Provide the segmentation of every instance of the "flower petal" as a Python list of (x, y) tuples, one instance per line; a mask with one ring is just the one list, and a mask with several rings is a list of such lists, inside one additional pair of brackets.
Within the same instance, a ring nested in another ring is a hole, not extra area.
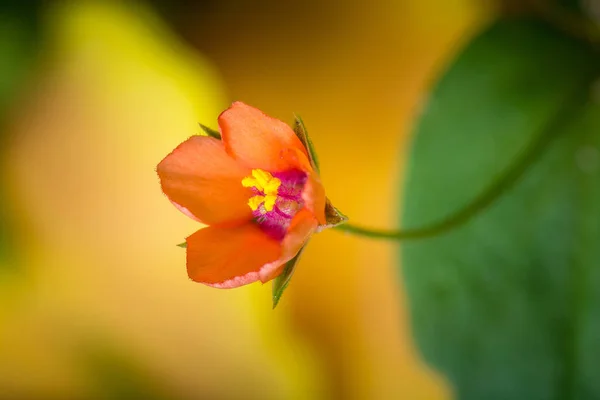
[(292, 129), (284, 122), (268, 116), (259, 110), (240, 102), (236, 102), (221, 114), (218, 120), (226, 150), (232, 156), (249, 167), (262, 169), (272, 172), (279, 172), (290, 168), (287, 161), (281, 157), (281, 152), (285, 149), (292, 148), (297, 149), (308, 156), (307, 151)]
[(226, 153), (222, 142), (214, 138), (203, 136), (193, 136), (181, 144), (158, 165), (157, 172), (160, 178), (162, 189), (169, 199), (185, 214), (206, 224), (216, 224), (235, 221), (250, 220), (252, 215), (247, 203), (252, 194), (251, 190), (242, 186), (241, 182), (243, 178), (249, 174), (249, 169), (242, 166), (234, 160)]
[(291, 222), (285, 237), (282, 242), (281, 256), (278, 260), (263, 266), (259, 272), (259, 279), (264, 283), (280, 275), (286, 263), (296, 255), (305, 244), (308, 239), (317, 228), (318, 223), (311, 211), (304, 208), (295, 215)]
[(198, 231), (186, 239), (187, 247), (187, 268), (188, 276), (194, 281), (218, 288), (233, 288), (251, 283), (260, 279), (259, 271), (262, 267), (279, 259), (281, 255), (281, 243), (267, 236), (256, 224), (250, 222), (234, 227), (227, 227), (210, 226)]
[(302, 194), (306, 209), (312, 212), (312, 213), (319, 223), (321, 225), (327, 224), (326, 223), (325, 209), (326, 201), (325, 191), (322, 185), (319, 176), (314, 172), (310, 172)]

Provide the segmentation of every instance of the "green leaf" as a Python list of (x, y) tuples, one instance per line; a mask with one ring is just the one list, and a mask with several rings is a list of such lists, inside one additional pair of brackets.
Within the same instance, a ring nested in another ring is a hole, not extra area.
[(320, 173), (320, 169), (318, 157), (316, 151), (312, 142), (309, 136), (303, 121), (300, 116), (296, 115), (295, 116), (294, 131), (304, 146), (307, 150), (309, 155), (309, 160), (314, 170), (318, 173)]
[(296, 266), (305, 247), (306, 247), (307, 242), (294, 258), (287, 262), (282, 273), (278, 277), (273, 280), (272, 293), (273, 309), (277, 306), (285, 289), (287, 288), (294, 272)]
[(187, 242), (183, 242), (176, 245), (177, 246), (181, 248), (187, 248)]
[(404, 227), (409, 229), (435, 222), (465, 206), (504, 171), (540, 135), (547, 135), (548, 145), (517, 183), (474, 218), (454, 230), (430, 239), (405, 242), (402, 247), (403, 284), (407, 290), (415, 340), (426, 361), (449, 378), (458, 399), (581, 400), (600, 398), (600, 372), (597, 357), (600, 346), (600, 124), (600, 106), (587, 98), (600, 71), (597, 52), (545, 25), (529, 20), (500, 21), (474, 40), (459, 56), (435, 87), (420, 117), (409, 162), (402, 219)]
[(200, 128), (204, 131), (202, 132), (208, 136), (213, 137), (213, 138), (221, 140), (221, 134), (217, 131), (204, 125), (200, 123), (199, 124)]

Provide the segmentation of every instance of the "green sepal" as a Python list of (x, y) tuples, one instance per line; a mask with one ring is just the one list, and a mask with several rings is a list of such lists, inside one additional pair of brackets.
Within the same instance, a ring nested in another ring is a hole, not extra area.
[(325, 211), (325, 215), (326, 223), (318, 226), (317, 231), (318, 233), (325, 229), (332, 228), (347, 222), (349, 218), (341, 212), (335, 207), (332, 204), (330, 200), (326, 197)]
[[(308, 134), (302, 118), (296, 114), (295, 117), (294, 132), (308, 151), (310, 164), (316, 172), (320, 174), (320, 168), (318, 158), (313, 144)], [(331, 202), (327, 197), (326, 201), (325, 210), (326, 224), (318, 226), (317, 233), (325, 229), (337, 226), (348, 221), (348, 217), (346, 216), (331, 204)]]
[(273, 281), (272, 292), (273, 310), (279, 302), (284, 291), (287, 287), (290, 281), (300, 257), (306, 246), (306, 242), (305, 244), (296, 255), (296, 256), (286, 263), (283, 272), (277, 277)]
[(320, 173), (320, 168), (318, 158), (313, 144), (308, 134), (305, 126), (303, 121), (300, 116), (296, 115), (295, 116), (294, 131), (296, 135), (300, 140), (304, 146), (307, 150), (309, 156), (309, 160), (314, 170), (318, 173)]
[(199, 124), (200, 127), (207, 136), (212, 137), (216, 139), (221, 140), (221, 134), (217, 131), (204, 125), (200, 123)]
[(181, 248), (187, 248), (187, 242), (182, 242), (182, 243), (175, 245)]

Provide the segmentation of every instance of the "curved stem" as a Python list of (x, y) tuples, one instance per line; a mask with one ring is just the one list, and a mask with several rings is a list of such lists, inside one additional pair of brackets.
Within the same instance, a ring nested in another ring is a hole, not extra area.
[(380, 229), (373, 229), (346, 223), (335, 227), (335, 229), (362, 236), (373, 238), (400, 240), (417, 239), (433, 237), (456, 228), (470, 220), (495, 201), (515, 184), (524, 174), (527, 170), (542, 154), (555, 137), (565, 130), (565, 126), (570, 120), (575, 110), (580, 106), (582, 101), (587, 101), (587, 96), (583, 95), (581, 89), (586, 90), (587, 84), (574, 90), (574, 96), (568, 97), (559, 109), (526, 148), (505, 171), (473, 200), (461, 209), (441, 220), (422, 227), (396, 230)]
[(400, 230), (371, 229), (350, 224), (337, 225), (336, 229), (363, 236), (375, 238), (403, 240), (433, 237), (450, 230), (463, 224), (468, 221), (482, 210), (491, 204), (502, 194), (511, 187), (523, 174), (527, 169), (539, 156), (550, 141), (551, 136), (547, 135), (539, 135), (507, 171), (506, 171), (485, 190), (470, 203), (455, 213), (441, 220), (426, 226), (412, 229)]

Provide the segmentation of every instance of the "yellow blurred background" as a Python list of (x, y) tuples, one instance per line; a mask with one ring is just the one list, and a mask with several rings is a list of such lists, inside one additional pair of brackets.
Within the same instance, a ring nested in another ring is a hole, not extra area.
[(452, 389), (420, 360), (411, 338), (405, 298), (397, 271), (397, 244), (368, 240), (329, 230), (313, 238), (278, 308), (271, 310), (271, 285), (256, 284), (233, 290), (219, 290), (192, 283), (185, 273), (185, 251), (174, 245), (200, 227), (176, 210), (160, 192), (155, 165), (179, 143), (198, 131), (198, 121), (216, 128), (216, 116), (234, 100), (241, 100), (290, 123), (294, 112), (302, 116), (319, 153), (323, 180), (329, 197), (353, 222), (380, 227), (395, 225), (410, 125), (432, 82), (450, 56), (488, 19), (489, 11), (476, 0), (430, 0), (354, 2), (319, 1), (291, 2), (229, 0), (175, 10), (141, 3), (91, 1), (50, 3), (43, 11), (43, 48), (36, 66), (9, 108), (5, 127), (10, 137), (2, 162), (11, 207), (16, 210), (18, 265), (0, 281), (0, 399), (184, 398), (213, 399), (450, 399)]

